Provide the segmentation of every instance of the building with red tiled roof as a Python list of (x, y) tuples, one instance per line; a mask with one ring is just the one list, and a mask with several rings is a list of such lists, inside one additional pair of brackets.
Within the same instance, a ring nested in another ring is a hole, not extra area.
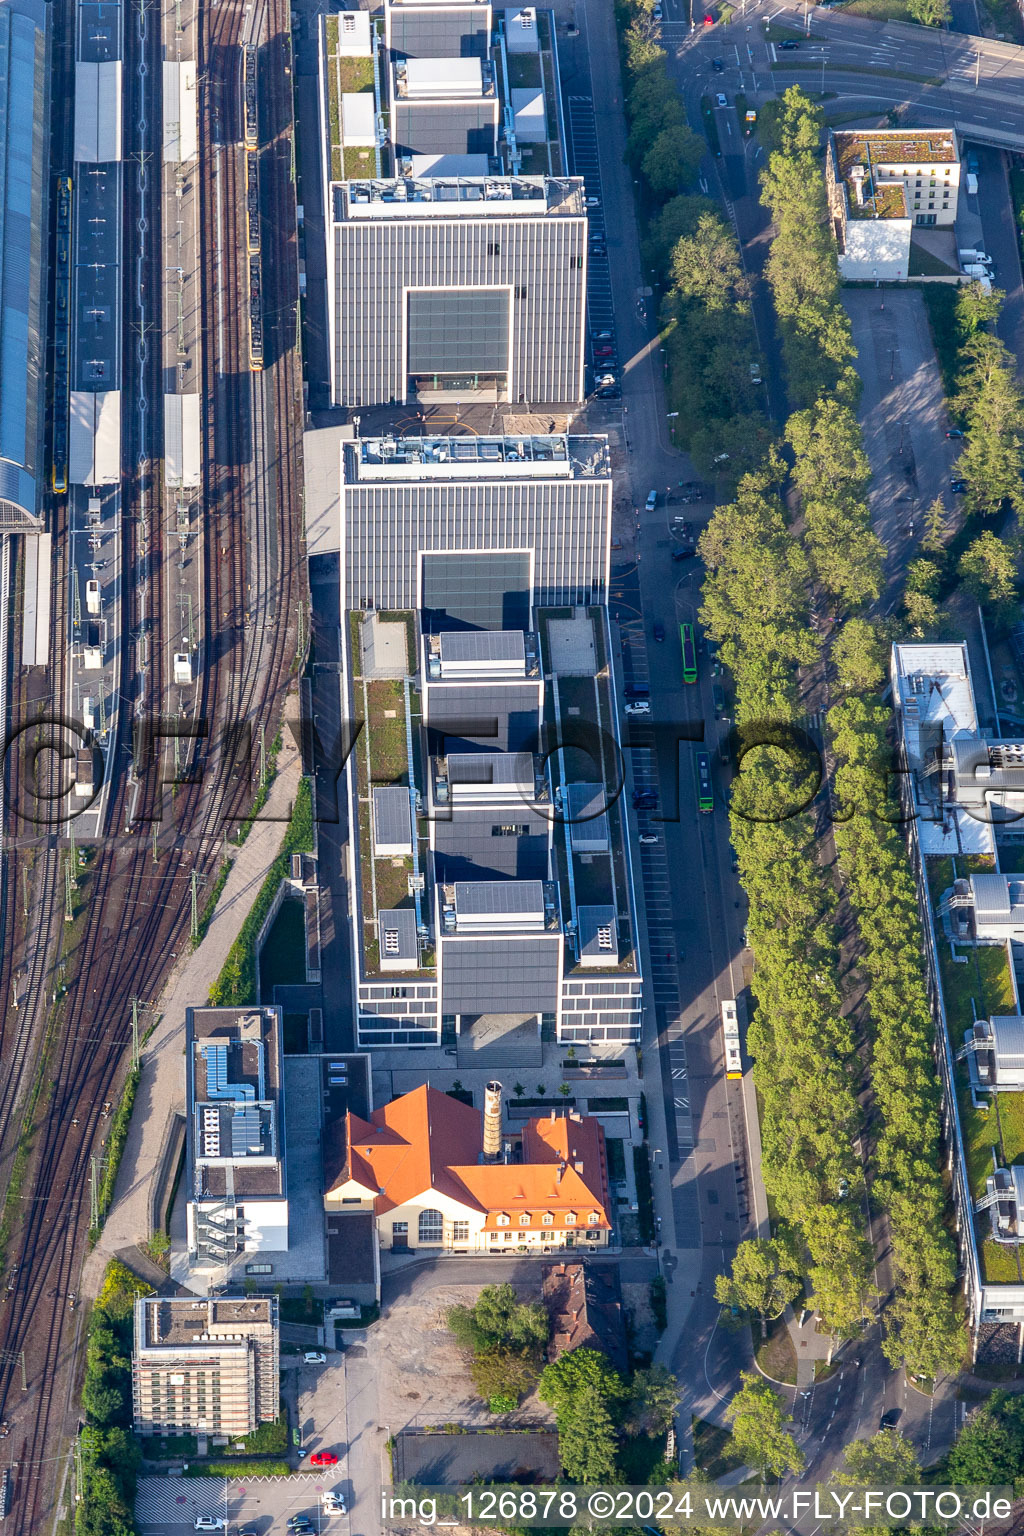
[[(489, 1161), (484, 1154), (484, 1117), (479, 1111), (429, 1086), (422, 1086), (373, 1112), (368, 1123), (349, 1113), (329, 1143), (335, 1154), (325, 1162), (325, 1208), (373, 1210), (382, 1249), (427, 1248), (455, 1252), (542, 1252), (606, 1246), (611, 1228), (607, 1158), (603, 1131), (597, 1121), (574, 1112), (530, 1120), (519, 1135), (494, 1136), (504, 1154)], [(494, 1084), (487, 1114), (500, 1118), (500, 1088)]]

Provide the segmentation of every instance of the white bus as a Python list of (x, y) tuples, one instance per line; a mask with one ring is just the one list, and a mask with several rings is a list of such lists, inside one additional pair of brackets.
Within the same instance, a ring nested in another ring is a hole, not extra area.
[(726, 1077), (730, 1079), (741, 1079), (743, 1074), (742, 1063), (742, 1053), (737, 1006), (736, 1001), (732, 999), (721, 1002), (721, 1017), (725, 1051)]

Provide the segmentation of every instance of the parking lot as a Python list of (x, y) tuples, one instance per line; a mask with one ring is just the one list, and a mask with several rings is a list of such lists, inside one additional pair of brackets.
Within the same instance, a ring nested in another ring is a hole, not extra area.
[(193, 1530), (196, 1516), (204, 1515), (226, 1520), (229, 1533), (249, 1528), (264, 1536), (273, 1531), (284, 1536), (288, 1517), (305, 1513), (317, 1532), (333, 1532), (337, 1536), (348, 1536), (349, 1516), (326, 1516), (319, 1507), (323, 1491), (344, 1488), (336, 1467), (315, 1473), (302, 1473), (295, 1476), (242, 1479), (145, 1476), (139, 1478), (135, 1517), (137, 1526), (148, 1533), (182, 1536), (184, 1529)]

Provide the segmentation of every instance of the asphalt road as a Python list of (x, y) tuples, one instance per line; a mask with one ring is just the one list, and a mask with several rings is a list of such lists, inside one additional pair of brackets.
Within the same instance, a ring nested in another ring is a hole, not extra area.
[[(666, 950), (661, 952), (664, 915), (649, 966), (657, 1006), (660, 967), (671, 956), (686, 1054), (686, 1087), (693, 1126), (693, 1151), (669, 1145), (677, 1171), (691, 1167), (699, 1243), (675, 1221), (677, 1255), (693, 1286), (686, 1326), (674, 1359), (692, 1412), (717, 1420), (749, 1353), (745, 1337), (722, 1329), (712, 1293), (714, 1276), (727, 1265), (737, 1241), (750, 1233), (742, 1185), (742, 1118), (723, 1081), (718, 1003), (743, 989), (742, 897), (730, 868), (727, 819), (718, 786), (714, 814), (702, 817), (695, 809), (692, 747), (685, 743), (677, 771), (675, 748), (667, 742), (658, 754), (662, 809), (679, 803), (678, 820), (642, 826), (663, 840), (671, 913)], [(602, 142), (602, 187), (609, 230), (622, 232), (611, 264), (623, 369), (623, 423), (636, 517), (629, 511), (614, 531), (622, 549), (613, 581), (612, 604), (623, 630), (625, 671), (649, 677), (653, 717), (657, 722), (703, 719), (711, 748), (724, 728), (716, 721), (706, 656), (695, 689), (683, 686), (674, 625), (697, 614), (701, 570), (696, 562), (672, 562), (670, 516), (680, 510), (699, 528), (712, 508), (659, 505), (651, 514), (643, 510), (648, 490), (695, 478), (690, 464), (669, 442), (659, 359), (649, 342), (649, 323), (636, 306), (643, 284), (631, 229), (632, 188), (620, 167), (612, 121)], [(717, 112), (724, 155), (703, 168), (708, 191), (722, 196), (737, 229), (747, 270), (758, 273), (768, 252), (768, 220), (756, 197), (760, 147), (741, 137), (732, 101), (737, 88), (774, 94), (802, 71), (811, 81), (811, 60), (794, 72), (777, 70), (755, 6), (729, 28), (687, 37), (671, 24), (681, 0), (665, 0), (669, 43), (679, 37), (675, 66), (692, 122), (699, 123), (699, 96), (709, 89), (725, 88), (730, 106)], [(797, 1433), (814, 1476), (825, 1476), (851, 1439), (876, 1432), (882, 1413), (896, 1408), (925, 1461), (940, 1455), (955, 1431), (958, 1408), (949, 1392), (926, 1399), (887, 1366), (875, 1325), (866, 1338), (829, 1379), (790, 1399)], [(825, 62), (826, 90), (859, 93), (886, 89), (885, 71), (953, 73), (952, 95), (964, 95), (965, 45), (961, 40), (902, 27), (894, 40), (890, 29), (874, 24), (828, 17), (814, 64)], [(1024, 51), (983, 43), (976, 114), (1012, 113), (1024, 139), (1024, 69)], [(586, 24), (594, 95), (615, 105), (614, 40), (600, 9), (590, 10)], [(784, 412), (774, 318), (762, 285), (754, 298), (769, 408), (778, 420)], [(658, 1017), (667, 1125), (672, 1126), (674, 1084), (663, 1008)], [(989, 222), (1001, 223), (994, 166), (982, 170), (995, 195), (983, 197), (980, 211), (988, 241)], [(879, 1290), (889, 1288), (882, 1230), (878, 1230)], [(895, 78), (882, 106), (905, 101), (906, 82)], [(725, 76), (710, 72), (713, 56), (728, 63)], [(653, 641), (654, 622), (665, 625), (666, 641)], [(830, 72), (832, 58), (847, 69), (844, 78)], [(668, 1233), (672, 1209), (659, 1203)], [(811, 18), (812, 40), (819, 32), (819, 12)]]
[[(750, 0), (743, 14), (726, 26), (689, 31), (689, 0), (665, 0), (664, 42), (677, 57), (696, 52), (703, 75), (703, 90), (725, 89), (731, 103), (736, 88), (750, 95), (775, 95), (792, 84), (863, 103), (865, 113), (899, 107), (908, 122), (954, 126), (962, 137), (1003, 148), (1024, 145), (1024, 48), (956, 32), (943, 32), (904, 23), (885, 23), (816, 8), (810, 14), (809, 28), (804, 7), (795, 0)], [(774, 41), (766, 41), (765, 28), (770, 21), (772, 40), (786, 35), (799, 42), (798, 50), (780, 53)], [(722, 150), (738, 138), (738, 125), (731, 107)], [(711, 58), (720, 57), (730, 73), (725, 77), (711, 74)]]

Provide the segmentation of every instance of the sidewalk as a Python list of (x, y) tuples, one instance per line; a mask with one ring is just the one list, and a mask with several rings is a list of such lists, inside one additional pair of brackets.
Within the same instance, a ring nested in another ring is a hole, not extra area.
[(291, 732), (284, 730), (277, 771), (266, 805), (241, 848), (235, 850), (232, 868), (203, 941), (195, 951), (186, 948), (172, 969), (156, 1008), (158, 1023), (141, 1054), (141, 1075), (129, 1131), (116, 1182), (114, 1198), (99, 1241), (83, 1266), (82, 1291), (88, 1297), (97, 1295), (107, 1261), (151, 1237), (150, 1212), (152, 1184), (160, 1166), (174, 1115), (184, 1113), (183, 1030), (186, 1007), (207, 1002), (208, 995), (279, 851), (300, 779), (300, 757)]

